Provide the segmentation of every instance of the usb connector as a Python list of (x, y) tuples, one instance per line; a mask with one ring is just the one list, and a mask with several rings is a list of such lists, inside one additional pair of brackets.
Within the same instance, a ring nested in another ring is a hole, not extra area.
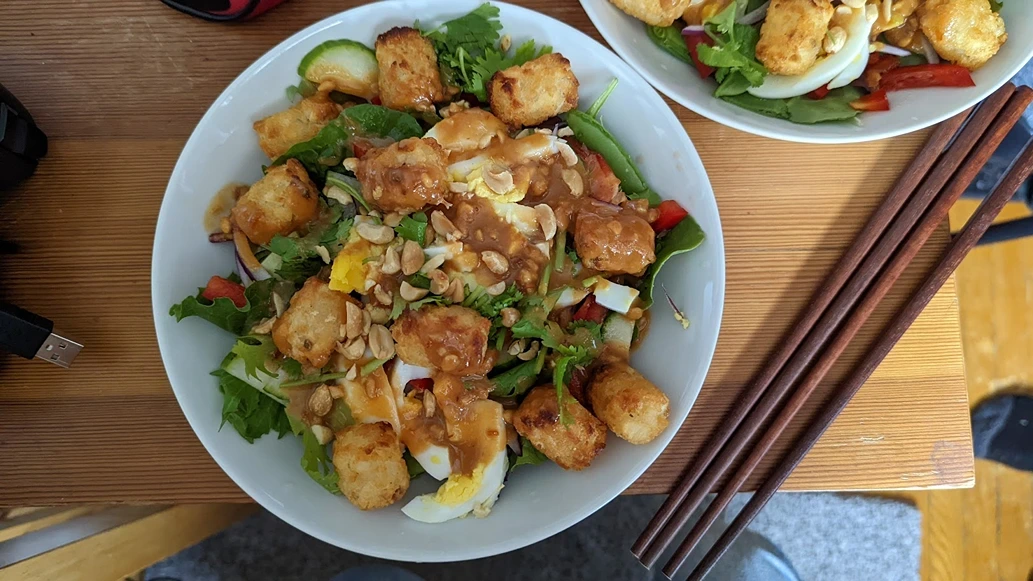
[(83, 346), (79, 343), (54, 333), (52, 321), (13, 305), (0, 302), (0, 350), (6, 350), (27, 359), (39, 358), (65, 368), (69, 367)]

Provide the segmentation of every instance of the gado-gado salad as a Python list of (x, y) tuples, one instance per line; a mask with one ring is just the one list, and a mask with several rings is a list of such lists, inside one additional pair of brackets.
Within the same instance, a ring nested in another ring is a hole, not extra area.
[[(648, 443), (668, 427), (668, 397), (629, 365), (629, 354), (647, 332), (657, 273), (674, 255), (697, 248), (704, 236), (696, 223), (675, 201), (661, 201), (630, 156), (603, 126), (599, 116), (615, 82), (588, 108), (579, 111), (579, 83), (565, 57), (531, 41), (515, 46), (498, 21), (498, 9), (487, 4), (438, 26), (397, 27), (378, 35), (373, 49), (351, 40), (332, 40), (317, 46), (300, 61), (300, 84), (287, 90), (293, 105), (254, 123), (259, 145), (271, 160), (257, 183), (225, 187), (209, 207), (210, 241), (234, 245), (237, 273), (212, 277), (203, 289), (170, 309), (175, 318), (198, 316), (238, 336), (215, 375), (223, 398), (222, 419), (250, 442), (272, 432), (303, 437), (302, 468), (319, 484), (367, 511), (398, 503), (416, 477), (443, 481), (436, 492), (415, 497), (401, 511), (428, 524), (490, 511), (512, 469), (551, 460), (568, 471), (586, 469), (605, 447), (608, 431), (633, 444)], [(685, 327), (689, 323), (668, 297), (665, 304)]]
[(855, 119), (862, 111), (890, 111), (892, 91), (933, 87), (974, 87), (971, 73), (993, 58), (1008, 38), (997, 0), (610, 0), (617, 8), (647, 23), (647, 34), (662, 49), (695, 68), (702, 79), (712, 78), (717, 84), (714, 96), (759, 114), (805, 124)]

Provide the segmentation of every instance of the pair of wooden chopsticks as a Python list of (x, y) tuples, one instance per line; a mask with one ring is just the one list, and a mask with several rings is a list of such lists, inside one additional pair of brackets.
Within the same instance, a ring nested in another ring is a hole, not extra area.
[[(651, 567), (669, 547), (706, 496), (727, 475), (727, 481), (662, 571), (671, 578), (769, 451), (886, 294), (919, 251), (1033, 100), (1033, 89), (1007, 84), (981, 103), (970, 116), (968, 111), (940, 124), (808, 304), (808, 308), (753, 380), (631, 550), (646, 567)], [(851, 373), (705, 557), (687, 579), (699, 581), (754, 518), (877, 367), (1033, 170), (1033, 145), (1029, 146), (952, 242), (930, 274), (884, 330), (858, 366)], [(737, 459), (752, 442), (750, 454), (730, 473)], [(753, 438), (764, 425), (767, 429), (756, 443)]]

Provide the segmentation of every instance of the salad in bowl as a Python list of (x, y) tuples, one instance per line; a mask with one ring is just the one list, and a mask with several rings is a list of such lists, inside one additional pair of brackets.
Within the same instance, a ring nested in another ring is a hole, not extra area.
[[(384, 28), (371, 44), (337, 36), (320, 42), (297, 60), (297, 83), (285, 88), (291, 102), (254, 120), (252, 138), (265, 156), (258, 179), (224, 186), (210, 203), (205, 217), (208, 244), (232, 249), (233, 264), (209, 275), (201, 290), (165, 308), (175, 321), (203, 319), (234, 337), (213, 376), (221, 397), (221, 423), (248, 442), (292, 435), (304, 443), (295, 469), (364, 512), (394, 507), (413, 521), (436, 523), (490, 514), (512, 471), (550, 462), (568, 472), (589, 469), (614, 438), (638, 447), (670, 436), (672, 398), (630, 364), (631, 354), (650, 332), (654, 306), (684, 331), (691, 323), (657, 276), (705, 241), (704, 231), (678, 202), (660, 197), (636, 161), (600, 120), (618, 83), (615, 78), (588, 104), (581, 99), (579, 79), (565, 55), (533, 40), (517, 42), (503, 32), (497, 6), (486, 4), (439, 24), (415, 23)], [(418, 480), (435, 481), (434, 490), (414, 495), (409, 487)]]

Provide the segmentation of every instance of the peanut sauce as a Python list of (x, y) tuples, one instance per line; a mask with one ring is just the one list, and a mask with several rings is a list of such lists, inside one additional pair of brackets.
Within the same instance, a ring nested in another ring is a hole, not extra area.
[(207, 208), (203, 217), (203, 226), (208, 233), (216, 233), (221, 232), (221, 220), (228, 217), (238, 198), (244, 194), (249, 189), (248, 185), (240, 183), (229, 183), (221, 188), (212, 198)]

